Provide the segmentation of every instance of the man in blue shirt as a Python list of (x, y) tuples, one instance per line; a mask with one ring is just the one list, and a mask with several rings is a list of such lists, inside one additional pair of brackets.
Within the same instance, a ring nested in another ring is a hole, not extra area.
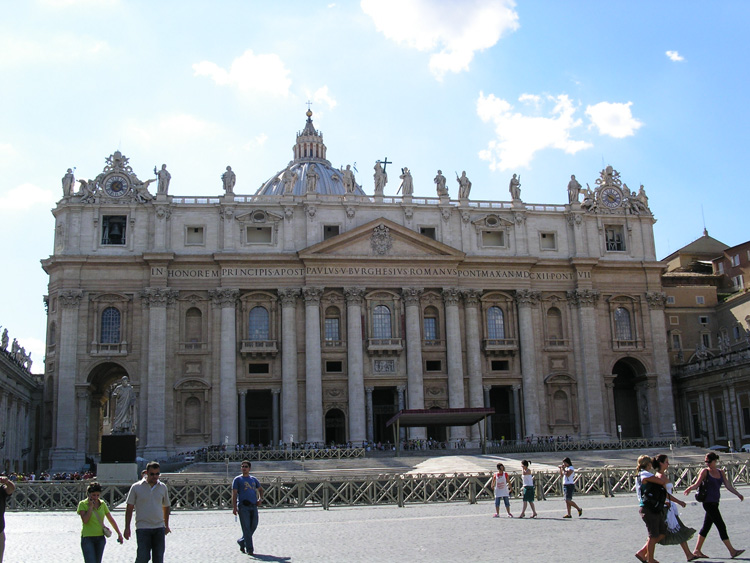
[(233, 514), (239, 516), (243, 537), (237, 540), (241, 552), (253, 555), (254, 551), (252, 536), (258, 525), (258, 513), (257, 506), (262, 501), (263, 489), (257, 479), (250, 475), (251, 462), (244, 459), (241, 463), (242, 474), (234, 478), (232, 485), (232, 496)]

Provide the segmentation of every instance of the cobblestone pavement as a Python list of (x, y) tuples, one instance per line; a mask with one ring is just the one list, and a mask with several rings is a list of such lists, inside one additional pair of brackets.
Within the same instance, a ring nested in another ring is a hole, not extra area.
[[(386, 506), (331, 509), (327, 511), (318, 508), (261, 510), (259, 527), (254, 538), (257, 553), (254, 558), (240, 554), (235, 542), (241, 530), (229, 511), (175, 512), (171, 520), (172, 533), (167, 538), (166, 561), (193, 563), (246, 561), (287, 562), (298, 563), (312, 561), (341, 562), (482, 562), (486, 561), (521, 562), (635, 562), (633, 554), (645, 541), (646, 531), (638, 515), (635, 495), (623, 495), (612, 498), (580, 496), (575, 498), (584, 510), (583, 517), (563, 521), (564, 503), (559, 499), (537, 502), (538, 519), (493, 518), (493, 503), (409, 505), (404, 508)], [(5, 563), (56, 563), (82, 561), (80, 549), (80, 520), (73, 512), (33, 513), (7, 513)], [(721, 509), (736, 548), (750, 548), (750, 505), (724, 491)], [(104, 562), (131, 562), (135, 560), (136, 542), (134, 538), (122, 546), (109, 539), (104, 555)], [(705, 561), (729, 560), (728, 553), (713, 529), (704, 547), (704, 552), (715, 557)], [(657, 559), (663, 563), (685, 561), (680, 546), (665, 547), (657, 546)], [(690, 503), (681, 513), (686, 525), (699, 528), (703, 518), (701, 505)], [(118, 524), (123, 525), (125, 511), (113, 511)], [(514, 514), (520, 514), (521, 502), (514, 500), (510, 506)], [(750, 496), (750, 487), (740, 487), (740, 493)]]

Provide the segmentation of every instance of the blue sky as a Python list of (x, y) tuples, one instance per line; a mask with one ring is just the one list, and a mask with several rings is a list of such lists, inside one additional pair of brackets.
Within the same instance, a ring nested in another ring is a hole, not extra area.
[[(434, 195), (433, 177), (439, 167), (449, 178), (465, 169), (473, 184), (472, 199), (509, 200), (508, 182), (513, 172), (521, 175), (522, 199), (528, 203), (565, 203), (569, 174), (592, 186), (602, 168), (611, 163), (632, 190), (644, 184), (654, 216), (658, 259), (701, 236), (704, 220), (710, 235), (732, 246), (746, 241), (745, 178), (739, 174), (748, 146), (750, 88), (747, 80), (749, 1), (698, 2), (437, 0), (364, 0), (360, 2), (225, 1), (30, 0), (5, 4), (0, 26), (0, 230), (6, 268), (0, 304), (0, 323), (33, 354), (35, 372), (41, 369), (45, 323), (42, 301), (47, 281), (38, 261), (51, 254), (54, 223), (50, 210), (61, 195), (61, 176), (72, 166), (78, 178), (94, 178), (114, 150), (122, 150), (141, 179), (149, 178), (154, 165), (168, 164), (172, 195), (220, 195), (222, 171), (230, 164), (237, 174), (236, 194), (250, 194), (291, 159), (296, 132), (303, 128), (308, 99), (334, 166), (356, 163), (359, 183), (371, 194), (373, 161), (387, 156), (395, 169), (408, 165), (414, 177), (415, 195)], [(385, 194), (395, 193), (399, 182), (392, 175)], [(452, 196), (458, 187), (449, 179)]]

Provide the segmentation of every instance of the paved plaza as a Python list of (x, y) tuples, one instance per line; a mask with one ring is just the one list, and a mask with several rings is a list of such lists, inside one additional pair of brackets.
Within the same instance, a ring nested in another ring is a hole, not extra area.
[[(252, 558), (240, 553), (235, 542), (241, 530), (230, 511), (190, 511), (173, 513), (171, 520), (172, 533), (167, 538), (166, 560), (192, 563), (244, 561), (291, 562), (325, 561), (330, 562), (481, 562), (485, 561), (532, 562), (634, 562), (633, 554), (645, 541), (645, 529), (637, 513), (635, 495), (622, 495), (612, 498), (597, 496), (578, 496), (577, 500), (584, 510), (583, 517), (563, 521), (563, 501), (558, 498), (537, 502), (538, 520), (493, 518), (494, 506), (491, 502), (415, 505), (399, 508), (390, 506), (338, 508), (327, 511), (318, 508), (261, 510), (259, 527), (255, 535), (256, 557)], [(82, 560), (79, 544), (80, 520), (73, 511), (46, 513), (7, 513), (6, 563), (62, 563)], [(725, 492), (721, 506), (731, 537), (738, 548), (750, 548), (750, 505)], [(135, 538), (121, 546), (109, 539), (104, 556), (104, 562), (133, 562), (136, 550)], [(709, 561), (728, 560), (727, 552), (714, 529), (704, 547), (704, 553), (713, 556)], [(691, 502), (682, 512), (685, 523), (699, 529), (703, 516), (702, 506)], [(657, 557), (661, 563), (685, 561), (680, 547), (657, 547)], [(118, 508), (113, 514), (121, 527), (124, 520), (124, 510)], [(516, 516), (520, 511), (521, 502), (514, 499), (510, 508)], [(750, 496), (750, 487), (740, 487), (741, 494)]]

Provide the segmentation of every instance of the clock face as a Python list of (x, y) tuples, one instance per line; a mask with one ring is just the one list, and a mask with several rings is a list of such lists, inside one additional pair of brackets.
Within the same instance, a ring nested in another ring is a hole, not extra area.
[(104, 190), (110, 197), (122, 197), (129, 189), (129, 182), (126, 177), (115, 173), (107, 178), (104, 183)]
[(622, 202), (622, 194), (619, 189), (612, 187), (607, 187), (602, 190), (600, 195), (602, 203), (607, 207), (611, 208), (615, 208), (619, 206)]

